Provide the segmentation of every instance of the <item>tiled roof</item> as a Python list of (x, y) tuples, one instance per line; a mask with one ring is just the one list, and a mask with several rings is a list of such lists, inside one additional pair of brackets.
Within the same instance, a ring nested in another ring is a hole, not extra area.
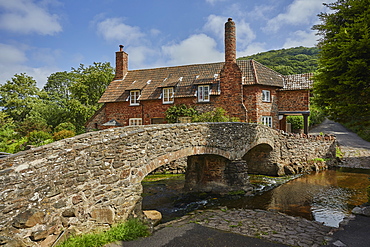
[(284, 87), (280, 90), (294, 90), (311, 89), (313, 85), (313, 79), (312, 81), (313, 73), (306, 73), (304, 74), (288, 75), (284, 76)]
[[(225, 62), (215, 63), (199, 64), (180, 66), (156, 68), (152, 69), (130, 70), (122, 80), (118, 80), (112, 81), (99, 101), (99, 103), (125, 101), (128, 99), (130, 90), (141, 90), (140, 100), (160, 99), (163, 87), (174, 87), (174, 98), (185, 97), (195, 97), (195, 93), (198, 85), (207, 84), (211, 85), (211, 95), (220, 95), (220, 72)], [(283, 88), (284, 84), (283, 76), (277, 72), (253, 60), (237, 60), (238, 65), (242, 71), (243, 85), (252, 85), (256, 84), (274, 86)]]

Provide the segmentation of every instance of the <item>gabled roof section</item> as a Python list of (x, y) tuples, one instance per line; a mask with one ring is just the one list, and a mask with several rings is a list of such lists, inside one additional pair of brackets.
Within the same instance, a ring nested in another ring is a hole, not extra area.
[(279, 73), (269, 68), (254, 60), (239, 60), (243, 62), (248, 64), (243, 64), (241, 67), (238, 62), (238, 64), (241, 68), (243, 72), (243, 84), (248, 85), (265, 85), (270, 86), (283, 87), (284, 83), (283, 76)]
[(144, 100), (159, 99), (162, 92), (162, 88), (167, 87), (174, 87), (175, 97), (190, 97), (194, 96), (196, 89), (195, 85), (204, 84), (216, 85), (210, 87), (218, 89), (219, 77), (215, 78), (215, 74), (219, 74), (222, 68), (224, 63), (209, 63), (207, 64), (199, 64), (171, 67), (165, 67), (152, 69), (132, 70), (128, 72), (123, 80), (118, 80), (112, 81), (99, 101), (99, 103), (123, 101), (127, 99), (129, 90), (141, 89), (141, 95), (140, 100)]
[[(141, 90), (140, 100), (153, 100), (161, 98), (162, 89), (166, 87), (174, 87), (174, 98), (187, 97), (195, 97), (195, 93), (198, 85), (210, 85), (211, 95), (220, 95), (220, 73), (224, 65), (224, 62), (217, 63), (197, 64), (191, 65), (135, 70), (128, 71), (125, 77), (121, 80), (116, 80), (112, 81), (99, 101), (99, 103), (127, 101), (130, 90)], [(284, 88), (291, 88), (297, 85), (293, 82), (295, 78), (285, 77), (279, 73), (253, 60), (236, 60), (242, 72), (242, 85), (263, 85)], [(289, 86), (284, 86), (285, 81), (288, 82)]]
[(313, 83), (313, 78), (312, 80), (313, 74), (314, 73), (307, 73), (303, 74), (289, 75), (284, 76), (284, 86), (282, 90), (302, 90), (306, 89), (307, 90), (312, 89)]

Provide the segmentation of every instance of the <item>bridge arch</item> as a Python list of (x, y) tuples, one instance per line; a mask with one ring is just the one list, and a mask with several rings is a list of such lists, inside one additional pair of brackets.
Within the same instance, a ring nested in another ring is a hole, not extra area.
[(273, 149), (273, 147), (267, 143), (261, 143), (259, 144), (254, 146), (253, 148), (249, 149), (247, 153), (243, 156), (243, 160), (245, 160), (248, 165), (248, 173), (255, 174), (259, 174), (268, 175), (275, 174), (277, 173), (277, 169), (276, 162), (274, 162)]
[(230, 160), (232, 157), (232, 153), (229, 151), (224, 150), (214, 147), (196, 146), (194, 147), (189, 147), (172, 152), (159, 156), (150, 161), (148, 164), (144, 165), (144, 169), (145, 173), (143, 175), (142, 179), (150, 173), (161, 166), (169, 163), (169, 162), (177, 160), (181, 158), (197, 155), (218, 155)]

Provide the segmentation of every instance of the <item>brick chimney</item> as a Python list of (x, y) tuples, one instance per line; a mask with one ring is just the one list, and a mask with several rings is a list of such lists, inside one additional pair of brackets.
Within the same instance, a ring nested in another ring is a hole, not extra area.
[(123, 79), (126, 74), (128, 71), (128, 55), (127, 53), (123, 51), (123, 45), (119, 45), (120, 50), (116, 52), (116, 69), (114, 81), (115, 80)]
[(239, 118), (242, 121), (247, 121), (247, 110), (244, 105), (243, 94), (242, 76), (242, 72), (238, 65), (236, 61), (236, 29), (235, 24), (230, 17), (225, 24), (225, 62), (223, 67), (220, 72), (220, 88), (221, 94), (215, 99), (215, 103), (216, 107), (221, 107), (225, 109), (230, 116)]
[(229, 18), (227, 22), (225, 24), (225, 62), (228, 63), (236, 63), (236, 29), (234, 21), (233, 22), (232, 18)]

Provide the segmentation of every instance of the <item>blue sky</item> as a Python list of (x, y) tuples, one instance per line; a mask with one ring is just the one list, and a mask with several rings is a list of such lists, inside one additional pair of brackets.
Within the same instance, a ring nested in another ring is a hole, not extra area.
[(137, 69), (198, 63), (219, 62), (224, 60), (223, 46), (224, 24), (230, 16), (235, 21), (237, 30), (237, 57), (246, 56), (269, 50), (302, 46), (313, 47), (317, 42), (318, 37), (310, 28), (319, 22), (317, 14), (328, 10), (321, 3), (334, 1), (312, 0), (135, 0), (0, 0), (0, 84), (4, 83), (18, 73), (25, 73), (31, 76), (37, 81), (40, 88), (45, 84), (48, 76), (52, 73), (60, 71), (70, 71), (71, 67), (77, 68), (79, 64), (90, 65), (94, 62), (110, 62), (114, 67), (115, 53), (121, 44), (125, 46), (124, 50), (129, 54), (129, 69)]

